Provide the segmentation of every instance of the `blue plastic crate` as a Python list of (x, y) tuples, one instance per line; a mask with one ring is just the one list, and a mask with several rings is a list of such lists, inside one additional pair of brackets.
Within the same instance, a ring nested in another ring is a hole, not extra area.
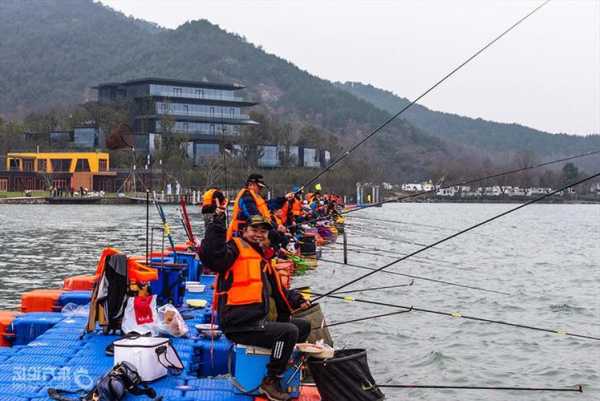
[(199, 261), (196, 258), (196, 254), (189, 252), (177, 252), (170, 255), (174, 259), (175, 263), (187, 264), (187, 269), (186, 281), (197, 281), (201, 273)]
[(203, 390), (186, 391), (183, 399), (187, 401), (196, 401), (200, 400), (205, 401), (252, 401), (255, 397), (238, 394), (232, 392), (226, 391)]
[(24, 381), (23, 382), (15, 381), (8, 383), (3, 383), (0, 387), (0, 400), (10, 399), (10, 397), (21, 397), (25, 398), (32, 397), (38, 397), (44, 395), (43, 389), (40, 385), (30, 384)]
[(8, 332), (14, 335), (12, 342), (13, 345), (24, 345), (35, 339), (39, 336), (58, 323), (64, 318), (62, 314), (53, 312), (31, 312), (16, 317), (9, 327)]
[(78, 348), (68, 347), (57, 347), (52, 345), (48, 346), (44, 345), (45, 346), (25, 346), (18, 351), (18, 355), (53, 355), (66, 357), (70, 357), (74, 355), (78, 350)]
[(187, 276), (187, 265), (175, 266), (168, 265), (174, 263), (174, 258), (152, 258), (150, 262), (150, 266), (158, 271), (158, 279), (151, 282), (151, 292), (157, 296), (157, 302), (159, 306), (169, 303), (178, 306), (182, 306), (185, 293), (185, 284)]
[(199, 280), (197, 280), (201, 282), (200, 283), (208, 287), (212, 286), (214, 284), (216, 277), (215, 275), (208, 275), (205, 274), (201, 275)]
[(187, 385), (191, 389), (188, 391), (201, 390), (227, 391), (233, 392), (234, 388), (231, 382), (228, 378), (199, 378), (197, 379), (188, 380)]
[(66, 291), (61, 294), (58, 301), (58, 304), (61, 308), (70, 303), (78, 305), (86, 305), (90, 303), (91, 295), (91, 291)]
[[(198, 376), (201, 377), (215, 376), (229, 373), (228, 362), (234, 344), (223, 336), (213, 341), (209, 339), (200, 339), (195, 341), (193, 347), (194, 361), (196, 361), (195, 365)], [(213, 348), (211, 353), (212, 346)]]
[[(235, 355), (235, 361), (234, 376), (241, 387), (247, 392), (258, 395), (257, 389), (267, 373), (267, 365), (270, 359), (270, 350), (242, 345), (237, 344), (234, 349)], [(281, 387), (287, 390), (293, 398), (299, 396), (301, 381), (301, 372), (294, 366), (290, 366), (284, 373), (281, 383)], [(243, 393), (236, 386), (235, 393)], [(296, 360), (298, 355), (296, 352), (292, 359)]]

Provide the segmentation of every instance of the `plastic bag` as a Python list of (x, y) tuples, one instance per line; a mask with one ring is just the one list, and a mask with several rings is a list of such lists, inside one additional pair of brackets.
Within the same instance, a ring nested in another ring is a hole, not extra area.
[(188, 327), (180, 313), (174, 306), (170, 304), (166, 304), (158, 309), (159, 327), (160, 332), (164, 334), (168, 334), (177, 337), (185, 336), (189, 331)]
[(68, 317), (88, 317), (89, 313), (89, 305), (80, 305), (73, 303), (67, 303), (61, 310), (62, 314)]
[(141, 335), (144, 335), (149, 333), (153, 336), (158, 336), (160, 332), (159, 325), (160, 325), (160, 321), (158, 317), (156, 301), (156, 296), (152, 294), (152, 299), (150, 303), (151, 316), (146, 323), (139, 324), (136, 318), (135, 303), (135, 297), (128, 298), (121, 326), (121, 328), (125, 334), (132, 332), (135, 332)]

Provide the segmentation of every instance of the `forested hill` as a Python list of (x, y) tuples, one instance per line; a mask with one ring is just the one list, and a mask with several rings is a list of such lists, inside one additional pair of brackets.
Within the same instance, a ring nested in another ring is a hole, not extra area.
[[(343, 142), (351, 143), (389, 117), (389, 113), (337, 87), (332, 83), (318, 78), (278, 57), (265, 52), (238, 35), (229, 33), (204, 20), (187, 23), (173, 30), (131, 18), (91, 0), (1, 0), (0, 8), (0, 114), (6, 117), (21, 117), (30, 112), (90, 100), (90, 87), (98, 83), (146, 77), (156, 77), (223, 82), (237, 82), (247, 86), (246, 96), (261, 102), (261, 109), (290, 121), (306, 121), (328, 132), (338, 134)], [(424, 175), (431, 160), (449, 157), (447, 145), (437, 138), (428, 135), (404, 121), (396, 121), (361, 150), (373, 167), (388, 165), (385, 172), (397, 179), (407, 175)]]
[[(508, 124), (476, 119), (448, 113), (434, 111), (420, 105), (415, 105), (403, 114), (403, 118), (412, 124), (432, 135), (456, 144), (475, 147), (491, 153), (506, 152), (530, 151), (540, 156), (549, 156), (560, 154), (575, 154), (600, 149), (600, 135), (581, 136), (561, 134), (552, 134), (540, 131), (517, 124)], [(339, 87), (389, 113), (396, 113), (407, 105), (410, 101), (389, 91), (377, 88), (373, 86), (356, 82), (336, 83)]]

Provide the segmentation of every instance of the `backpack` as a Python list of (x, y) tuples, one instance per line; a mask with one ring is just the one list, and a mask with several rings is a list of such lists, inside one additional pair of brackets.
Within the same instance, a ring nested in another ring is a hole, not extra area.
[[(59, 401), (120, 401), (129, 393), (136, 395), (145, 395), (157, 401), (161, 401), (163, 397), (156, 397), (155, 390), (142, 383), (140, 376), (135, 368), (129, 362), (121, 362), (113, 367), (112, 369), (99, 379), (94, 388), (88, 392), (84, 390), (72, 391), (56, 389), (52, 388), (48, 389), (48, 394), (51, 399)], [(63, 395), (66, 394), (79, 394), (79, 398), (70, 398)]]

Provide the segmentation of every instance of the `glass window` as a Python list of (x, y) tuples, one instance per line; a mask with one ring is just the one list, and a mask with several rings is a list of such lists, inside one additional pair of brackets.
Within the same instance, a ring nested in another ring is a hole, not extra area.
[(37, 162), (37, 171), (40, 172), (47, 172), (47, 160), (45, 159), (38, 159)]
[(99, 162), (99, 171), (108, 171), (108, 160), (104, 159), (100, 159)]
[(53, 172), (68, 172), (70, 171), (71, 159), (52, 159), (51, 162)]
[(76, 163), (75, 171), (78, 172), (89, 172), (90, 170), (90, 168), (89, 163), (87, 159), (78, 159)]
[(10, 159), (9, 160), (9, 170), (12, 171), (20, 171), (20, 159), (16, 159), (12, 158)]
[(23, 159), (23, 171), (25, 171), (29, 172), (34, 171), (34, 160), (32, 159)]

